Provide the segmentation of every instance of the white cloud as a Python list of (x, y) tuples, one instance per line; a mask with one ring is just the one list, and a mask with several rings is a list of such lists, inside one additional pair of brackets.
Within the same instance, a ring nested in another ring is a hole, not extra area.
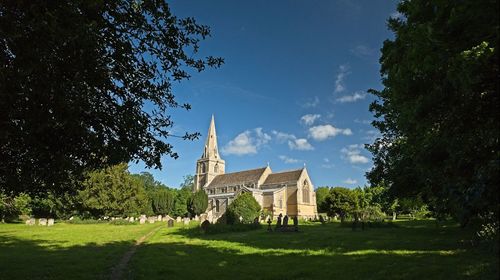
[(340, 97), (336, 99), (336, 101), (342, 103), (353, 102), (364, 99), (365, 98), (367, 94), (362, 91), (357, 91), (350, 95), (345, 95)]
[(365, 57), (373, 55), (375, 53), (374, 49), (372, 49), (364, 45), (358, 45), (356, 46), (350, 50), (350, 52), (359, 57)]
[(352, 135), (352, 131), (348, 128), (344, 129), (340, 128), (337, 128), (329, 124), (325, 125), (320, 125), (309, 128), (309, 137), (310, 137), (317, 141), (323, 141), (331, 137), (334, 137), (340, 134), (345, 135)]
[(307, 108), (313, 108), (317, 106), (320, 102), (319, 97), (315, 96), (314, 98), (307, 101), (302, 104), (302, 107)]
[(302, 150), (300, 151), (314, 150), (314, 147), (309, 143), (307, 139), (301, 138), (297, 139), (290, 140), (288, 141), (288, 145), (291, 150)]
[(272, 134), (275, 136), (278, 143), (283, 143), (287, 142), (290, 149), (293, 150), (302, 150), (300, 151), (314, 150), (314, 147), (309, 143), (307, 139), (303, 138), (297, 138), (295, 135), (277, 131), (273, 129)]
[(353, 184), (357, 184), (357, 180), (351, 179), (352, 178), (347, 178), (347, 179), (343, 181), (343, 183), (353, 185)]
[(283, 143), (289, 140), (292, 140), (297, 138), (292, 134), (290, 134), (273, 130), (272, 133), (276, 138), (276, 139), (279, 143)]
[(294, 163), (298, 163), (300, 160), (292, 158), (289, 157), (284, 155), (280, 155), (279, 158), (285, 163), (289, 164)]
[(363, 146), (359, 144), (354, 144), (347, 147), (346, 147), (341, 150), (344, 159), (347, 159), (350, 163), (355, 164), (365, 164), (369, 162), (370, 160), (365, 156), (361, 155), (361, 150)]
[(300, 120), (302, 123), (308, 126), (312, 125), (317, 119), (321, 117), (321, 115), (319, 114), (307, 114), (303, 116), (302, 116)]
[(337, 74), (335, 82), (335, 86), (334, 93), (339, 93), (345, 91), (345, 86), (344, 81), (345, 77), (349, 74), (348, 69), (349, 69), (347, 65), (340, 65), (339, 68), (339, 70)]
[(262, 128), (256, 128), (252, 130), (247, 130), (243, 132), (238, 135), (232, 140), (227, 143), (222, 149), (222, 153), (228, 155), (232, 154), (239, 155), (256, 154), (259, 148), (267, 143), (271, 140), (271, 136), (270, 136), (262, 131)]

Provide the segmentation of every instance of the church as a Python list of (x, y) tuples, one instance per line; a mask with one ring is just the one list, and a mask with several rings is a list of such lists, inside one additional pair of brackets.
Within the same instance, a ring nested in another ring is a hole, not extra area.
[(206, 213), (210, 221), (215, 221), (222, 216), (230, 203), (241, 193), (250, 192), (263, 209), (268, 210), (275, 219), (279, 214), (306, 219), (313, 219), (317, 217), (316, 195), (311, 180), (305, 167), (300, 169), (273, 173), (270, 166), (230, 173), (225, 173), (225, 162), (220, 156), (218, 151), (214, 117), (212, 116), (202, 156), (197, 160), (193, 192), (203, 189), (208, 195), (208, 207)]

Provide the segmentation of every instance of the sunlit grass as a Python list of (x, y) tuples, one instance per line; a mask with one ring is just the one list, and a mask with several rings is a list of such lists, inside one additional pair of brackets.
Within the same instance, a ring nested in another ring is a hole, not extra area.
[(373, 228), (355, 231), (348, 227), (341, 227), (337, 224), (319, 225), (301, 225), (299, 233), (268, 233), (265, 228), (252, 231), (203, 235), (194, 225), (187, 227), (178, 224), (173, 228), (167, 228), (165, 224), (126, 225), (90, 224), (81, 225), (67, 224), (57, 224), (53, 227), (0, 224), (0, 279), (107, 279), (111, 269), (137, 239), (160, 225), (161, 229), (154, 234), (137, 250), (125, 272), (125, 277), (135, 279), (356, 279), (498, 279), (498, 252), (486, 247), (472, 247), (469, 240), (473, 235), (472, 231), (460, 229), (455, 223), (438, 226), (432, 221), (398, 222), (398, 228)]

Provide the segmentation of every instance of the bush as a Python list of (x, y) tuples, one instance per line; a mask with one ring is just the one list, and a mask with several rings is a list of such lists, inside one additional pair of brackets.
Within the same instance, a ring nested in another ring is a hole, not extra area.
[(253, 223), (254, 219), (259, 216), (261, 208), (260, 206), (251, 193), (243, 193), (236, 198), (228, 207), (226, 211), (226, 218), (227, 224), (232, 224), (242, 223), (246, 224)]

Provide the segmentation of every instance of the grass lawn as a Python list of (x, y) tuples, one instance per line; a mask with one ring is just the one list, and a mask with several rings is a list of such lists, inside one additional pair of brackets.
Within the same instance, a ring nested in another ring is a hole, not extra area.
[[(374, 228), (354, 232), (349, 228), (340, 227), (338, 223), (323, 225), (302, 225), (299, 233), (267, 233), (265, 229), (247, 232), (201, 235), (196, 229), (180, 227), (170, 228), (164, 226), (140, 246), (132, 258), (124, 275), (133, 279), (340, 279), (498, 279), (498, 252), (491, 248), (473, 247), (467, 241), (473, 234), (450, 224), (437, 228), (432, 221), (397, 222), (398, 228)], [(156, 224), (118, 226), (105, 224), (87, 225), (57, 224), (53, 227), (31, 227), (20, 224), (0, 224), (0, 279), (92, 279), (109, 277), (111, 267), (116, 264), (135, 240), (160, 225)]]
[(162, 228), (137, 251), (130, 266), (129, 277), (135, 279), (152, 279), (156, 278), (179, 279), (451, 279), (498, 279), (498, 253), (490, 248), (473, 248), (464, 240), (471, 237), (472, 233), (459, 229), (455, 224), (436, 228), (434, 221), (412, 221), (408, 222), (398, 222), (399, 228), (377, 228), (353, 232), (351, 228), (340, 227), (338, 223), (323, 225), (302, 225), (300, 233), (269, 233), (264, 230), (239, 233), (227, 233), (212, 235), (199, 235), (194, 231)]
[(106, 279), (110, 272), (111, 267), (117, 263), (123, 255), (138, 238), (160, 225), (156, 223), (141, 225), (127, 225), (123, 226), (103, 224), (57, 224), (53, 227), (27, 226), (23, 224), (0, 224), (0, 279)]

